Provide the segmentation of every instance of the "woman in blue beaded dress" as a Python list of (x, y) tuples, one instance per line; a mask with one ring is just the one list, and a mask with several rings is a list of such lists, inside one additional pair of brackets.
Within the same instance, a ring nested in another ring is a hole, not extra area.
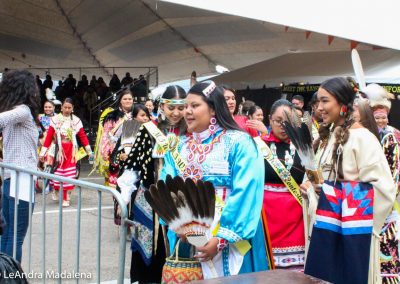
[[(263, 198), (264, 169), (263, 158), (252, 138), (237, 125), (230, 114), (223, 94), (224, 90), (216, 86), (214, 82), (203, 82), (193, 86), (189, 91), (186, 101), (184, 117), (188, 127), (188, 134), (179, 137), (177, 152), (186, 163), (184, 168), (176, 166), (171, 151), (166, 154), (164, 167), (161, 173), (161, 179), (165, 179), (167, 175), (176, 176), (212, 182), (216, 190), (216, 212), (211, 229), (212, 237), (204, 247), (197, 247), (195, 256), (202, 262), (203, 274), (205, 279), (214, 277), (205, 261), (212, 260), (219, 277), (259, 271), (268, 270), (268, 262), (265, 246), (265, 239), (260, 218)], [(171, 250), (172, 252), (178, 237), (171, 230), (168, 235)]]

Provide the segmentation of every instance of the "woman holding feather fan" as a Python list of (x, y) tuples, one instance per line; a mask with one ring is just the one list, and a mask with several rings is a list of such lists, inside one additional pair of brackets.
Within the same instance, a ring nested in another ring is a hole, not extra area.
[(286, 119), (287, 115), (295, 111), (292, 104), (286, 100), (282, 99), (277, 101), (272, 105), (269, 117), (271, 132), (265, 141), (270, 150), (271, 155), (264, 160), (265, 168), (264, 200), (263, 205), (263, 211), (268, 222), (263, 225), (268, 228), (270, 237), (275, 266), (279, 268), (284, 268), (304, 265), (304, 254), (305, 246), (304, 229), (302, 207), (300, 198), (291, 192), (286, 184), (288, 175), (292, 176), (290, 183), (297, 188), (299, 193), (299, 185), (302, 181), (304, 176), (304, 170), (294, 145), (290, 140), (283, 127), (283, 123)]
[[(353, 103), (355, 96), (355, 91), (345, 78), (333, 78), (322, 83), (318, 91), (319, 108), (325, 127), (334, 130), (327, 132), (329, 137), (320, 137), (328, 140), (320, 150), (319, 166), (324, 179), (315, 214), (315, 218), (305, 268), (305, 273), (333, 283), (345, 284), (350, 283), (381, 283), (379, 257), (379, 234), (386, 218), (391, 211), (395, 197), (395, 188), (389, 167), (378, 140), (371, 132), (353, 120)], [(301, 187), (306, 192), (311, 192), (317, 188), (321, 188), (321, 185), (309, 182), (305, 182)]]
[[(129, 218), (135, 224), (128, 231), (131, 242), (132, 257), (131, 260), (131, 283), (137, 282), (142, 283), (159, 283), (161, 279), (161, 273), (163, 265), (165, 261), (165, 252), (164, 239), (158, 219), (144, 197), (144, 192), (155, 182), (154, 163), (152, 156), (152, 152), (154, 143), (144, 124), (150, 121), (150, 115), (146, 107), (142, 104), (138, 104), (133, 107), (132, 114), (133, 119), (123, 122), (121, 136), (117, 143), (116, 148), (115, 163), (119, 163), (119, 176), (117, 180), (117, 190), (121, 192), (123, 199), (128, 206)], [(120, 224), (120, 219), (118, 207), (118, 203), (115, 201), (115, 223)]]
[[(225, 101), (223, 89), (216, 86), (214, 82), (203, 82), (195, 85), (191, 88), (186, 99), (185, 110), (185, 118), (190, 134), (180, 137), (177, 147), (181, 163), (177, 163), (176, 156), (169, 152), (165, 155), (165, 164), (161, 174), (161, 179), (166, 179), (167, 175), (176, 176), (181, 176), (185, 179), (210, 182), (215, 188), (215, 214), (211, 227), (211, 237), (206, 245), (196, 247), (197, 252), (196, 256), (202, 263), (204, 278), (220, 277), (264, 270), (268, 269), (262, 225), (260, 221), (260, 216), (262, 205), (264, 175), (262, 157), (251, 137), (244, 132), (234, 121)], [(177, 239), (173, 232), (169, 232), (169, 239), (172, 252)], [(215, 271), (205, 263), (212, 260)], [(199, 200), (195, 203), (206, 202)]]

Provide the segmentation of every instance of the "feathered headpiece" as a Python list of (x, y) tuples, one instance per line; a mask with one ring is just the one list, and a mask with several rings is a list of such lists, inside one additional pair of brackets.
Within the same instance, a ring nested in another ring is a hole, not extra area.
[(50, 88), (46, 88), (45, 93), (46, 97), (48, 101), (52, 101), (55, 105), (61, 105), (61, 102), (58, 100), (57, 99), (55, 94)]
[(150, 98), (154, 101), (155, 101), (159, 100), (166, 90), (167, 87), (165, 86), (159, 86), (157, 87), (152, 90), (151, 90), (150, 94)]
[(313, 148), (312, 137), (309, 128), (306, 123), (302, 122), (298, 115), (294, 112), (285, 112), (287, 121), (286, 119), (283, 124), (286, 133), (295, 147), (303, 165), (306, 169), (306, 173), (310, 181), (316, 184), (321, 184), (323, 181), (322, 174), (318, 166), (315, 156)]
[(386, 89), (381, 86), (377, 84), (373, 83), (374, 84), (370, 84), (364, 88), (361, 89), (360, 92), (365, 95), (368, 100), (371, 107), (380, 106), (388, 107), (389, 111), (391, 107), (391, 103), (390, 99), (394, 99), (395, 98), (393, 94), (389, 93)]

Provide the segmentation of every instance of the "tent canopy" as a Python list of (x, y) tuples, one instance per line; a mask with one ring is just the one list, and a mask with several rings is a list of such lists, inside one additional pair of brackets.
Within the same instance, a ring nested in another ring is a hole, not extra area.
[[(350, 51), (337, 51), (335, 52), (316, 52), (287, 54), (226, 73), (213, 78), (214, 81), (219, 84), (227, 84), (237, 89), (253, 88), (272, 87), (276, 87), (281, 84), (302, 83), (316, 84), (334, 76), (355, 76), (352, 65)], [(385, 49), (386, 50), (359, 51), (367, 82), (386, 83), (393, 83), (400, 82), (400, 51), (391, 50)]]
[[(274, 23), (218, 13), (154, 0), (117, 0), (0, 0), (0, 68), (19, 68), (94, 67), (85, 71), (87, 75), (102, 75), (107, 80), (113, 71), (109, 66), (157, 66), (159, 71), (159, 83), (188, 78), (194, 69), (199, 76), (215, 74), (215, 66), (219, 64), (233, 70), (259, 62), (294, 53), (313, 52), (332, 52), (350, 50), (350, 43), (349, 39), (335, 38), (329, 45), (327, 35), (318, 33), (306, 34), (305, 29), (287, 28), (281, 23)], [(263, 7), (251, 6), (249, 1), (231, 1), (226, 10), (240, 3), (246, 3), (252, 11), (258, 7), (266, 14), (274, 13), (265, 2)], [(134, 77), (144, 73), (147, 69), (138, 69), (138, 75), (130, 69), (120, 68), (118, 74), (121, 78), (129, 70)], [(56, 75), (65, 76), (69, 73), (74, 73), (75, 77), (78, 72), (60, 69)], [(360, 44), (356, 47), (360, 50), (372, 50), (372, 45)], [(279, 16), (286, 19), (292, 17), (287, 8)], [(211, 1), (216, 5), (224, 1)], [(395, 33), (387, 36), (396, 39)], [(312, 15), (302, 14), (306, 19)], [(195, 1), (204, 4), (210, 1)], [(287, 65), (286, 71), (290, 71), (291, 67)]]

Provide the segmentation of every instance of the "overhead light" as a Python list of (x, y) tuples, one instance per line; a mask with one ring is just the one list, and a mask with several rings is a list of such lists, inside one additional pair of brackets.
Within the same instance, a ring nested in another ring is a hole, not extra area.
[(215, 68), (216, 72), (220, 73), (221, 74), (227, 72), (229, 72), (229, 70), (225, 67), (221, 65), (217, 65)]

